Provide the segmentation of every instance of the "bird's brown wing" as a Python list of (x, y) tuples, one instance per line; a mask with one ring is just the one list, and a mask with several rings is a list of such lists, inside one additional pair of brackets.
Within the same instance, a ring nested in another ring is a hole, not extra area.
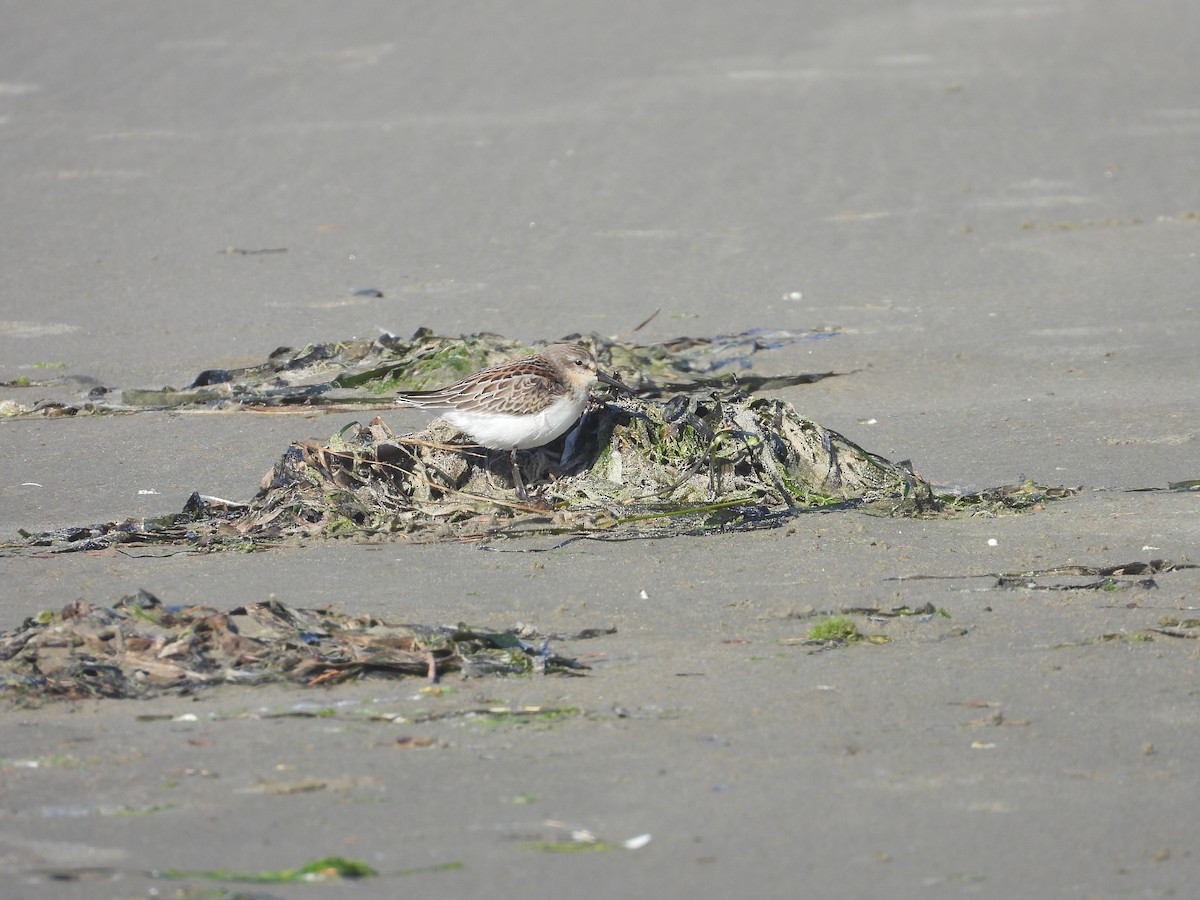
[(564, 392), (565, 388), (556, 379), (553, 369), (537, 357), (530, 357), (488, 367), (459, 382), (439, 389), (400, 393), (396, 400), (418, 407), (431, 409), (446, 408), (514, 415), (537, 413)]
[(532, 414), (539, 412), (562, 392), (563, 388), (555, 378), (553, 370), (539, 360), (527, 359), (481, 371), (473, 378), (460, 383), (458, 408), (512, 415)]

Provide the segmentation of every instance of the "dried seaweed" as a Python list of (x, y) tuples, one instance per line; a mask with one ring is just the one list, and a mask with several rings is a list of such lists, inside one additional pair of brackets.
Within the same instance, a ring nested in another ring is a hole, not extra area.
[(753, 397), (735, 389), (723, 394), (677, 395), (667, 402), (632, 397), (595, 405), (565, 439), (522, 456), (527, 481), (538, 485), (535, 502), (517, 502), (500, 456), (462, 443), (452, 427), (437, 421), (427, 432), (396, 438), (381, 420), (347, 425), (327, 443), (294, 442), (282, 456), (248, 505), (193, 495), (181, 513), (152, 520), (133, 520), (25, 534), (25, 546), (65, 550), (96, 550), (115, 545), (170, 544), (201, 548), (237, 547), (252, 549), (296, 537), (405, 538), (419, 540), (500, 538), (536, 534), (587, 535), (621, 538), (771, 527), (802, 511), (854, 505), (907, 514), (931, 513), (940, 505), (929, 484), (903, 465), (894, 464), (803, 417), (784, 401)]
[[(1040, 591), (1120, 591), (1133, 589), (1152, 590), (1158, 587), (1156, 580), (1150, 577), (1136, 579), (1118, 576), (1146, 576), (1196, 568), (1197, 564), (1179, 563), (1163, 559), (1153, 559), (1147, 562), (1137, 561), (1107, 566), (1089, 566), (1074, 564), (1018, 573), (999, 573), (995, 575), (997, 589)], [(1092, 580), (1076, 581), (1071, 579), (1092, 576)]]
[(352, 616), (334, 611), (292, 608), (275, 600), (248, 604), (224, 613), (208, 606), (169, 608), (144, 590), (107, 609), (78, 599), (56, 612), (47, 611), (29, 619), (13, 631), (0, 634), (0, 685), (15, 699), (28, 702), (43, 698), (142, 697), (171, 692), (190, 692), (221, 683), (256, 684), (280, 680), (310, 685), (335, 683), (372, 676), (417, 676), (433, 679), (454, 670), (472, 676), (557, 672), (579, 674), (588, 666), (549, 652), (549, 640), (524, 627), (520, 632), (457, 627), (390, 624), (372, 616)]
[[(116, 546), (157, 545), (196, 550), (259, 549), (288, 540), (318, 537), (353, 537), (360, 540), (491, 540), (536, 535), (616, 540), (773, 528), (802, 513), (859, 507), (894, 515), (975, 514), (1027, 508), (1072, 492), (1025, 483), (966, 496), (937, 491), (905, 462), (893, 463), (799, 414), (789, 403), (748, 393), (747, 381), (763, 384), (772, 379), (714, 379), (712, 372), (732, 365), (744, 366), (755, 352), (828, 333), (750, 332), (711, 339), (684, 339), (653, 345), (578, 337), (595, 348), (604, 368), (619, 371), (637, 395), (597, 400), (570, 433), (545, 447), (521, 455), (525, 481), (538, 486), (531, 502), (515, 499), (507, 457), (467, 444), (453, 428), (437, 419), (425, 432), (398, 438), (380, 418), (347, 424), (326, 443), (300, 441), (288, 447), (248, 504), (193, 494), (180, 513), (153, 519), (132, 519), (32, 533), (21, 530), (22, 542), (0, 546), (0, 550), (49, 552), (94, 551)], [(168, 388), (139, 400), (165, 407), (185, 403), (218, 405), (363, 401), (379, 407), (379, 393), (446, 383), (522, 348), (494, 334), (445, 339), (421, 329), (409, 342), (393, 338), (319, 345), (300, 351), (276, 351), (267, 363), (243, 370), (207, 370), (184, 392)], [(776, 378), (790, 384), (825, 376), (803, 375)]]
[(988, 578), (994, 580), (994, 588), (1008, 590), (1047, 591), (1120, 591), (1133, 589), (1152, 590), (1158, 587), (1156, 579), (1148, 577), (1137, 579), (1117, 576), (1147, 576), (1199, 568), (1197, 564), (1160, 559), (1153, 559), (1148, 561), (1137, 561), (1105, 566), (1070, 564), (1020, 572), (965, 574), (922, 574), (899, 576), (888, 579), (894, 581), (963, 579), (968, 578)]
[(536, 501), (516, 501), (503, 455), (465, 444), (449, 425), (437, 420), (426, 432), (397, 438), (380, 419), (347, 425), (327, 443), (294, 442), (264, 478), (258, 494), (246, 505), (193, 494), (180, 514), (23, 534), (23, 549), (47, 548), (52, 552), (98, 550), (118, 545), (172, 545), (201, 550), (228, 548), (257, 549), (295, 538), (351, 536), (361, 540), (478, 540), (540, 535), (583, 536), (614, 540), (776, 527), (796, 515), (811, 511), (852, 508), (877, 510), (892, 515), (935, 515), (951, 500), (952, 510), (1020, 508), (1051, 495), (1029, 484), (991, 491), (985, 501), (939, 494), (906, 464), (893, 463), (802, 416), (787, 403), (734, 390), (674, 396), (669, 402), (628, 397), (593, 406), (576, 429), (552, 445), (522, 455), (527, 480), (538, 485)]

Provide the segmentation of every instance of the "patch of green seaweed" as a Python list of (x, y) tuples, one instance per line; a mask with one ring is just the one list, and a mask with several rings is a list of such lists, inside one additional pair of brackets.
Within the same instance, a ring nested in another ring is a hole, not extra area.
[(290, 869), (247, 872), (220, 870), (190, 870), (166, 869), (153, 872), (154, 877), (177, 880), (182, 879), (201, 879), (261, 884), (278, 883), (321, 883), (378, 876), (378, 872), (363, 861), (336, 856), (318, 859)]

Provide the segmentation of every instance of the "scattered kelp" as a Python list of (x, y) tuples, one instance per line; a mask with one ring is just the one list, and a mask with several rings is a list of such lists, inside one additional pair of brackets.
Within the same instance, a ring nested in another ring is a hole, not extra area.
[(1148, 561), (1136, 561), (1106, 566), (1089, 566), (1073, 564), (1009, 574), (1015, 576), (1035, 577), (1073, 575), (1078, 576), (1121, 576), (1150, 575), (1199, 568), (1200, 565), (1186, 562), (1180, 563), (1164, 559), (1153, 559)]
[[(489, 365), (533, 352), (533, 348), (496, 334), (480, 333), (450, 339), (421, 327), (409, 339), (386, 333), (375, 339), (359, 339), (313, 344), (300, 349), (279, 347), (264, 362), (248, 367), (204, 370), (185, 388), (142, 389), (94, 387), (83, 404), (44, 400), (29, 405), (12, 403), (0, 411), (5, 416), (63, 416), (128, 412), (139, 410), (282, 410), (299, 407), (361, 408), (386, 404), (393, 392), (443, 386)], [(803, 332), (755, 330), (706, 338), (681, 338), (649, 345), (595, 334), (564, 337), (591, 349), (603, 370), (628, 373), (628, 380), (641, 394), (690, 389), (720, 382), (719, 373), (729, 370), (746, 371), (754, 354), (802, 342), (833, 337), (837, 332)], [(836, 373), (825, 372), (765, 377), (745, 374), (741, 384), (751, 391), (817, 382)]]
[(972, 514), (990, 511), (1031, 509), (1039, 507), (1050, 501), (1064, 499), (1077, 493), (1079, 489), (1059, 486), (1053, 487), (1043, 485), (1027, 480), (1019, 483), (999, 486), (972, 492), (958, 492), (938, 491), (939, 498), (945, 502), (949, 511), (961, 511)]
[(1133, 576), (1147, 576), (1200, 567), (1190, 563), (1176, 563), (1170, 560), (1155, 559), (1147, 562), (1138, 561), (1107, 566), (1066, 565), (1024, 572), (996, 574), (996, 587), (1001, 589), (1039, 591), (1117, 591), (1138, 588), (1144, 590), (1156, 589), (1158, 585), (1153, 577), (1142, 577), (1134, 580)]
[(144, 590), (107, 609), (78, 599), (56, 612), (48, 610), (25, 621), (17, 630), (0, 634), (0, 686), (15, 699), (30, 702), (46, 698), (143, 697), (169, 692), (191, 692), (220, 683), (256, 684), (280, 680), (308, 685), (329, 684), (372, 676), (386, 677), (417, 676), (433, 680), (450, 671), (472, 676), (538, 673), (579, 673), (589, 667), (549, 652), (549, 640), (524, 627), (518, 632), (458, 627), (394, 625), (369, 615), (353, 616), (328, 610), (296, 609), (274, 600), (244, 605), (225, 613), (204, 605), (172, 609)]
[(1142, 577), (1200, 568), (1200, 564), (1159, 559), (1103, 566), (1092, 566), (1072, 564), (1019, 572), (968, 574), (918, 574), (893, 577), (885, 580), (896, 581), (925, 580), (955, 580), (973, 578), (987, 578), (993, 580), (993, 587), (1000, 590), (1066, 592), (1098, 591), (1153, 590), (1159, 586), (1154, 577)]
[(1168, 637), (1186, 639), (1200, 639), (1200, 619), (1192, 618), (1183, 619), (1173, 616), (1164, 616), (1159, 618), (1157, 626), (1145, 630)]
[(850, 606), (842, 607), (838, 610), (838, 614), (849, 615), (862, 615), (874, 620), (880, 620), (912, 617), (924, 621), (931, 619), (935, 616), (950, 618), (950, 614), (943, 608), (936, 608), (929, 601), (922, 605), (914, 608), (908, 605), (886, 607), (882, 606)]
[(1081, 582), (1057, 580), (1050, 582), (1039, 581), (1035, 578), (1003, 576), (996, 580), (995, 588), (1009, 590), (1065, 592), (1080, 591), (1122, 591), (1137, 588), (1144, 590), (1156, 589), (1159, 584), (1152, 578), (1140, 579), (1136, 581), (1111, 577)]

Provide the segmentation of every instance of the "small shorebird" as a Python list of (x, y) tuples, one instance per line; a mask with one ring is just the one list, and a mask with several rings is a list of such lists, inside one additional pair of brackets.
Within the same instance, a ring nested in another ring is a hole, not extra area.
[(495, 450), (510, 450), (514, 486), (519, 499), (528, 500), (517, 462), (516, 451), (543, 446), (566, 432), (581, 416), (588, 402), (590, 388), (599, 380), (631, 393), (630, 389), (615, 379), (597, 370), (595, 359), (589, 349), (576, 344), (551, 344), (537, 354), (488, 367), (444, 388), (397, 394), (397, 404), (434, 411), (481, 446)]

